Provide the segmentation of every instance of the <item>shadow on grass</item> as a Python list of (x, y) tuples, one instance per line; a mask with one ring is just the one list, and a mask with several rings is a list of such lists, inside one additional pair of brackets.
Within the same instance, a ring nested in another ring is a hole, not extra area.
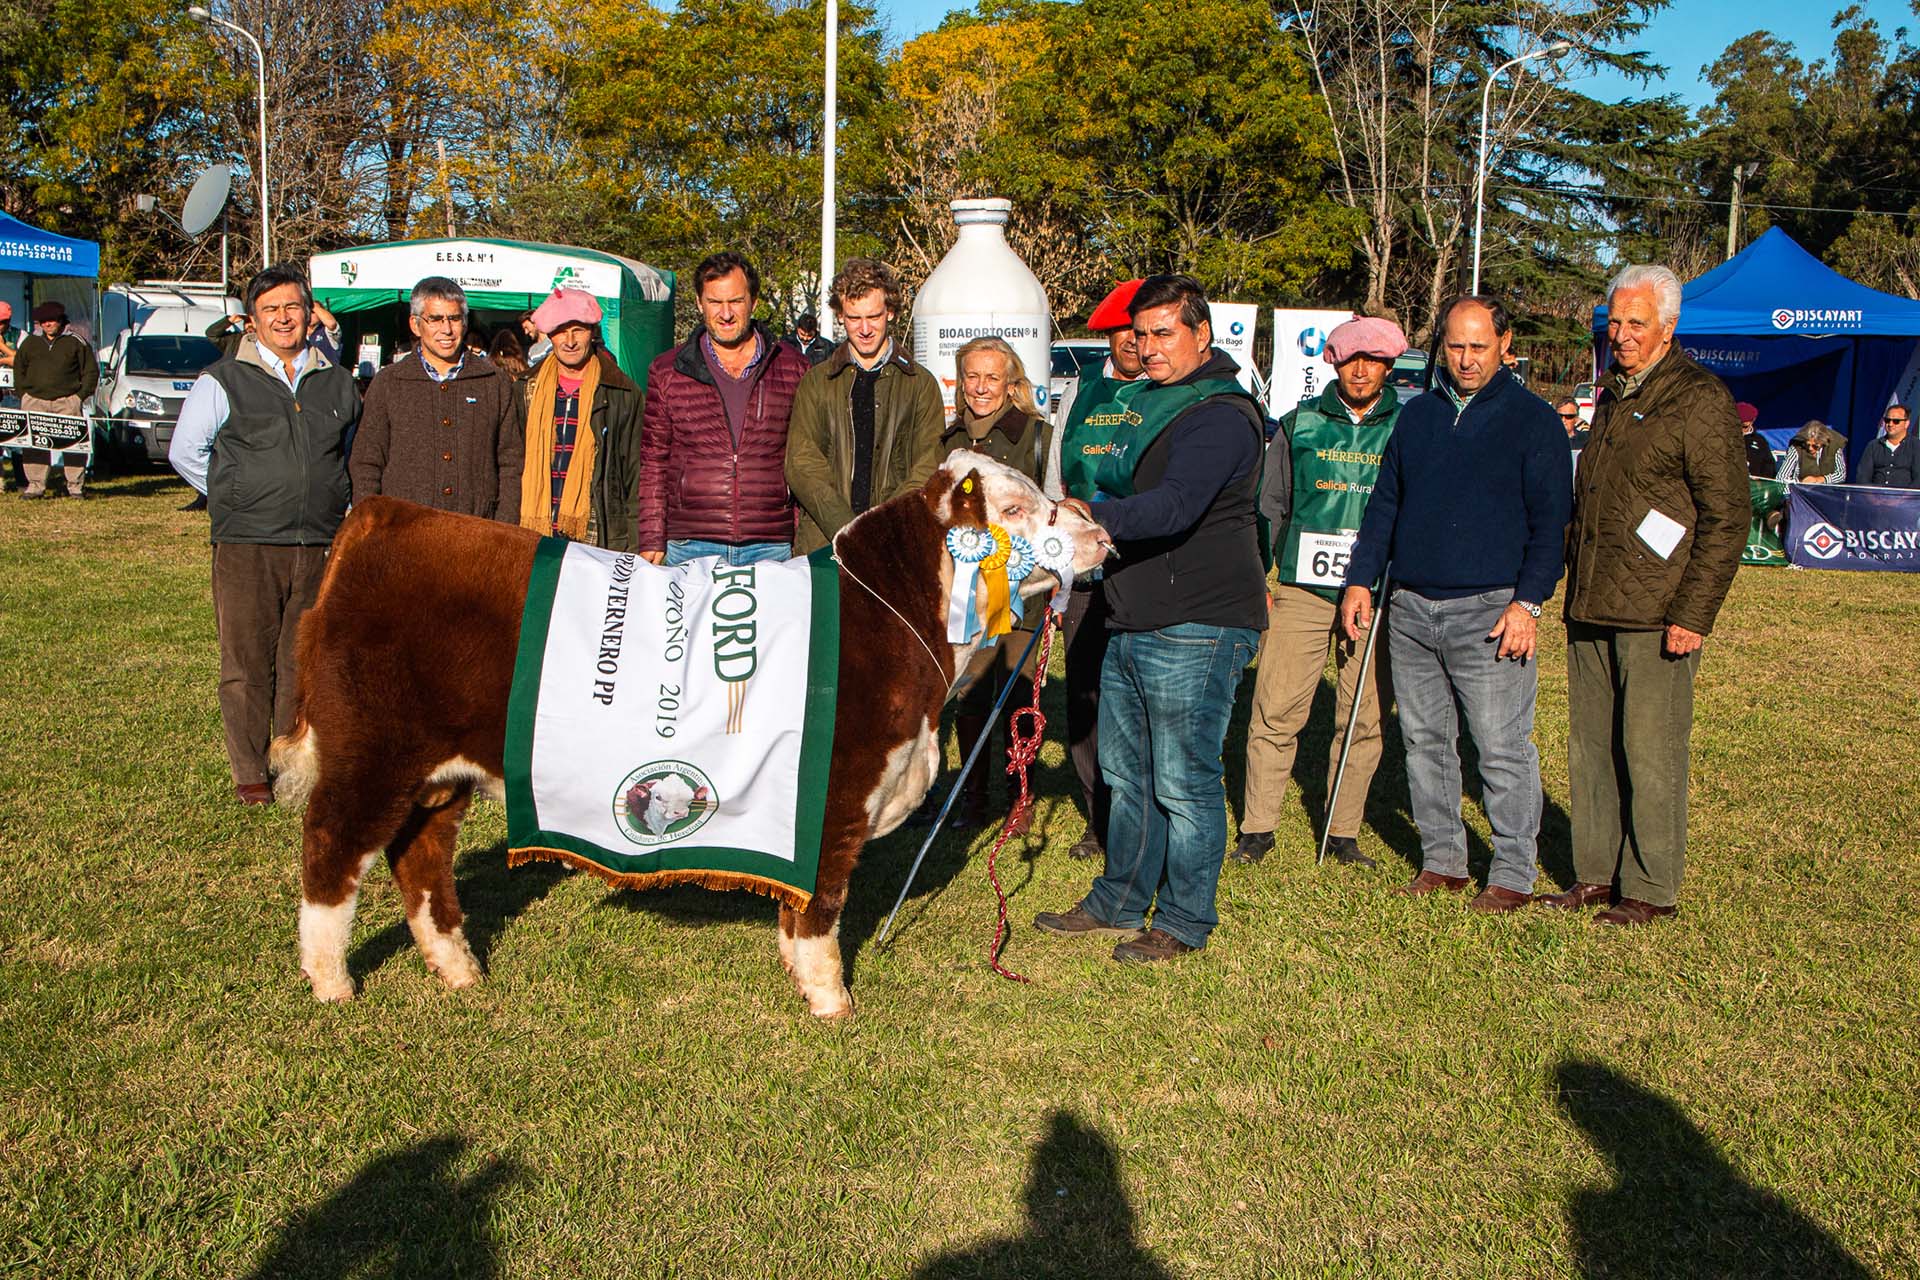
[(494, 1195), (521, 1175), (517, 1163), (494, 1158), (463, 1180), (451, 1168), (468, 1147), (465, 1137), (435, 1137), (373, 1160), (336, 1192), (314, 1206), (295, 1212), (279, 1229), (265, 1257), (249, 1275), (249, 1280), (329, 1280), (336, 1277), (377, 1275), (402, 1280), (458, 1276), (466, 1280), (485, 1280), (498, 1274), (498, 1244), (489, 1225)]
[(914, 1280), (951, 1280), (1053, 1277), (1123, 1276), (1151, 1280), (1168, 1280), (1171, 1275), (1135, 1239), (1134, 1215), (1120, 1180), (1117, 1156), (1103, 1134), (1068, 1111), (1052, 1112), (1047, 1136), (1035, 1149), (1024, 1193), (1026, 1229), (1020, 1236), (989, 1241), (930, 1259), (913, 1272)]
[(1830, 1280), (1864, 1280), (1869, 1272), (1833, 1237), (1778, 1196), (1743, 1179), (1674, 1103), (1594, 1061), (1568, 1060), (1554, 1072), (1557, 1101), (1610, 1167), (1615, 1182), (1607, 1189), (1578, 1191), (1569, 1203), (1568, 1212), (1580, 1273), (1589, 1277), (1710, 1275), (1772, 1280), (1817, 1276)]
[[(551, 862), (534, 862), (516, 868), (508, 867), (505, 841), (459, 855), (456, 867), (456, 894), (465, 917), (464, 928), (469, 944), (484, 970), (493, 942), (515, 918), (541, 899), (569, 874), (563, 867)], [(349, 971), (358, 986), (413, 940), (403, 918), (362, 941), (348, 956)]]

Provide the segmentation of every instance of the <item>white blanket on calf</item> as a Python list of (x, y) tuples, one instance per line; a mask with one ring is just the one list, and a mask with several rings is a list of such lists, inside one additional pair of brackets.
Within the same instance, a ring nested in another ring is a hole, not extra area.
[(510, 862), (549, 857), (584, 867), (626, 887), (685, 882), (754, 889), (805, 910), (814, 888), (837, 699), (839, 601), (837, 569), (828, 557), (733, 567), (711, 557), (659, 569), (636, 557), (552, 538), (542, 541), (531, 570), (509, 710), (506, 760)]

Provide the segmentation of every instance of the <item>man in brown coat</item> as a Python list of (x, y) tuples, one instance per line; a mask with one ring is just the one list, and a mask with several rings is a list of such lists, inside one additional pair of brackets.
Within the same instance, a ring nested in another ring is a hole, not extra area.
[(393, 362), (376, 374), (368, 388), (349, 464), (354, 503), (380, 493), (443, 510), (516, 524), (519, 518), (523, 442), (513, 382), (484, 356), (464, 347), (468, 305), (462, 287), (448, 278), (428, 276), (412, 290), (410, 328), (418, 340), (416, 359)]
[(1751, 510), (1739, 416), (1726, 386), (1674, 344), (1682, 285), (1666, 267), (1636, 265), (1619, 272), (1609, 290), (1609, 339), (1615, 359), (1598, 397), (1590, 441), (1581, 457), (1568, 542), (1566, 615), (1569, 680), (1569, 762), (1576, 885), (1537, 902), (1568, 910), (1614, 902), (1594, 919), (1609, 925), (1638, 925), (1673, 914), (1685, 863), (1689, 739), (1695, 678), (1704, 642), (1734, 577), (1744, 548)]
[(838, 531), (864, 510), (922, 486), (941, 463), (940, 435), (946, 424), (938, 379), (895, 344), (890, 330), (905, 301), (896, 276), (883, 262), (858, 258), (850, 260), (833, 281), (829, 300), (846, 333), (846, 341), (804, 376), (795, 393), (787, 437), (785, 475), (799, 511), (793, 554), (799, 557), (828, 544)]

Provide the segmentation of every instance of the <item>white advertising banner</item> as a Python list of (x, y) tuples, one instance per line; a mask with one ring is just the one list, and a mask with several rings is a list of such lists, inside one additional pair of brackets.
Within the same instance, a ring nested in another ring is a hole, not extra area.
[(940, 383), (945, 411), (951, 417), (956, 401), (959, 375), (955, 357), (962, 346), (976, 337), (997, 336), (1003, 338), (1019, 357), (1033, 389), (1037, 406), (1045, 416), (1050, 412), (1050, 318), (1045, 314), (1007, 311), (954, 314), (928, 314), (916, 311), (912, 331), (914, 358), (934, 374)]
[(1238, 381), (1250, 394), (1255, 391), (1254, 342), (1258, 316), (1257, 304), (1211, 302), (1210, 315), (1214, 346), (1230, 355), (1239, 365)]
[(1276, 419), (1295, 408), (1299, 402), (1322, 394), (1334, 371), (1322, 358), (1328, 335), (1334, 327), (1354, 317), (1352, 310), (1275, 309), (1274, 314), (1274, 333), (1272, 375), (1268, 390), (1268, 413)]

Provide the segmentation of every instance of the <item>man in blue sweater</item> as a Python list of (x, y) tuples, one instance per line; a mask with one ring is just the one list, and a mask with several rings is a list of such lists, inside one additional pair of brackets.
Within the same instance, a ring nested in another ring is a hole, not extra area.
[(1561, 575), (1573, 493), (1565, 437), (1551, 406), (1524, 388), (1502, 364), (1511, 341), (1509, 316), (1495, 298), (1469, 295), (1455, 299), (1440, 317), (1445, 370), (1436, 371), (1435, 389), (1406, 404), (1384, 451), (1378, 479), (1350, 561), (1341, 608), (1341, 624), (1351, 640), (1371, 621), (1373, 588), (1391, 568), (1393, 595), (1387, 625), (1413, 813), (1422, 837), (1423, 868), (1399, 893), (1415, 896), (1469, 887), (1455, 704), (1459, 701), (1478, 752), (1484, 803), (1493, 834), (1494, 855), (1487, 886), (1470, 904), (1478, 912), (1506, 912), (1531, 900), (1541, 811), (1539, 756), (1532, 739), (1537, 679), (1534, 657), (1538, 617)]
[(1115, 960), (1151, 963), (1203, 948), (1218, 920), (1214, 901), (1227, 838), (1221, 753), (1238, 683), (1268, 622), (1255, 505), (1264, 435), (1260, 409), (1236, 382), (1237, 364), (1213, 347), (1208, 304), (1201, 286), (1189, 276), (1163, 275), (1145, 279), (1128, 308), (1147, 380), (1119, 386), (1098, 425), (1110, 428), (1093, 481), (1092, 515), (1118, 542), (1118, 555), (1104, 579), (1110, 641), (1101, 666), (1097, 760), (1111, 792), (1104, 869), (1080, 903), (1065, 912), (1040, 912), (1034, 925), (1045, 932), (1121, 939)]

